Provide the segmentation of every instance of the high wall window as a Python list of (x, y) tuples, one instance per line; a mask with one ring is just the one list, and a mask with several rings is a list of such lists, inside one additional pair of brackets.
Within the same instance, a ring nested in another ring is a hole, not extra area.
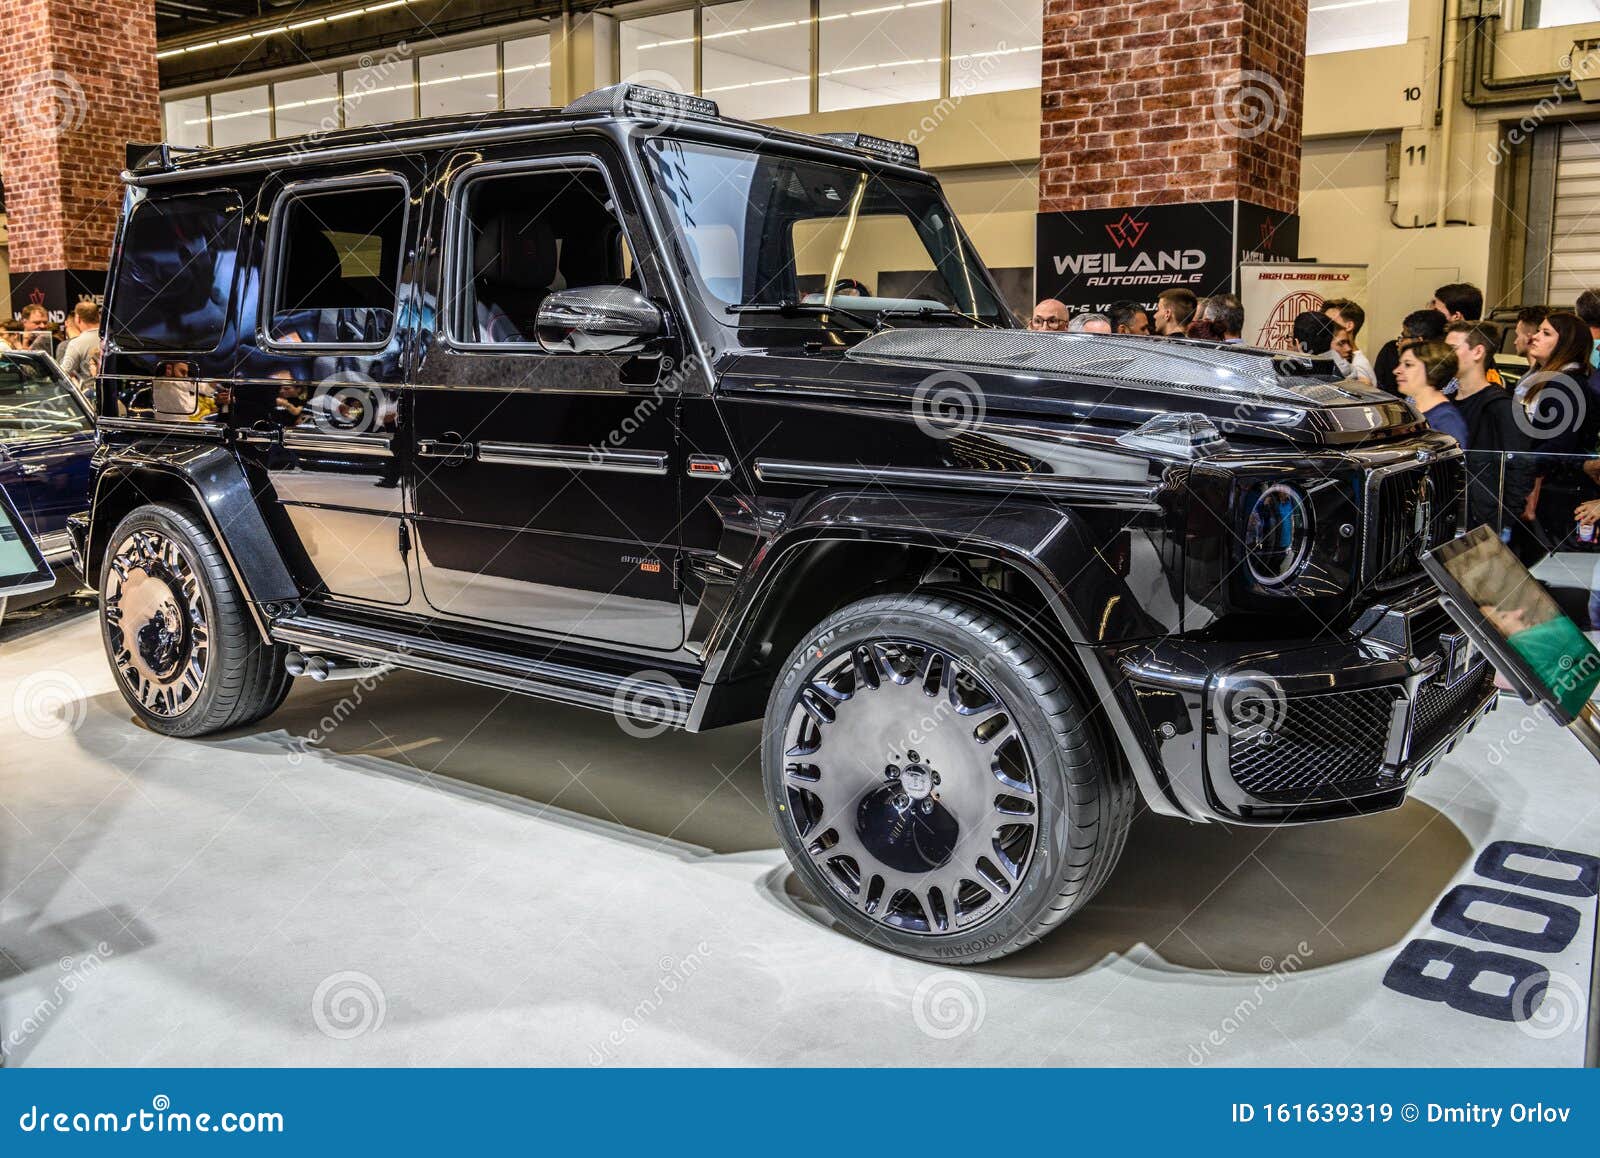
[(738, 0), (702, 8), (702, 94), (714, 98), (725, 115), (747, 119), (768, 118), (809, 113), (811, 60), (809, 0)]
[(1307, 54), (1313, 55), (1403, 44), (1408, 38), (1408, 23), (1410, 0), (1310, 0), (1307, 39)]
[(691, 93), (695, 91), (694, 63), (696, 50), (695, 31), (695, 15), (692, 9), (623, 21), (618, 36), (620, 75), (621, 79), (670, 90)]
[[(814, 0), (715, 0), (697, 6), (687, 0), (682, 7), (635, 16), (623, 9), (615, 24), (617, 78), (712, 98), (729, 117), (758, 120), (1039, 87), (1044, 0)], [(329, 62), (320, 72), (248, 87), (185, 94), (163, 102), (167, 140), (183, 145), (231, 144), (446, 114), (467, 115), (502, 109), (548, 107), (552, 102), (551, 36), (520, 31), (491, 42), (423, 54), (376, 50), (359, 62)], [(1310, 52), (1331, 51), (1405, 41), (1407, 0), (1311, 0)]]
[(1600, 23), (1600, 0), (1524, 0), (1524, 11), (1523, 25), (1527, 28), (1546, 28), (1588, 23)]
[(549, 35), (537, 35), (503, 42), (504, 92), (504, 108), (546, 107), (551, 103), (550, 42)]
[(950, 92), (961, 95), (1029, 88), (1040, 86), (1041, 68), (1043, 0), (952, 0), (950, 52)]
[(210, 94), (212, 143), (217, 146), (240, 144), (270, 137), (270, 105), (267, 86), (261, 85)]
[(328, 132), (341, 128), (413, 119), (419, 107), (423, 116), (487, 112), (502, 108), (548, 107), (551, 103), (549, 34), (539, 33), (416, 57), (400, 50), (372, 52), (364, 66), (340, 69), (331, 64), (319, 72), (276, 80), (271, 84), (187, 94), (162, 101), (165, 140), (181, 146), (223, 145)]
[(499, 108), (497, 64), (498, 52), (495, 45), (491, 44), (421, 57), (418, 68), (421, 115), (425, 117), (445, 114), (487, 112)]
[(273, 101), (275, 113), (275, 132), (277, 137), (289, 137), (318, 132), (326, 132), (339, 127), (338, 81), (335, 75), (315, 75), (278, 82), (273, 87)]
[(698, 59), (698, 93), (716, 100), (725, 114), (746, 119), (762, 119), (900, 103), (1040, 86), (1043, 0), (818, 0), (814, 27), (810, 0), (726, 0), (700, 6), (697, 38), (694, 8), (619, 19), (619, 77), (692, 92)]
[(861, 0), (819, 0), (819, 111), (830, 111), (878, 105), (939, 99), (941, 89), (943, 0), (908, 0), (904, 3), (864, 6)]
[(205, 146), (209, 143), (208, 126), (207, 98), (203, 95), (166, 101), (163, 105), (164, 132), (166, 141), (174, 145), (186, 147)]
[(405, 57), (378, 61), (371, 66), (344, 71), (341, 76), (343, 91), (342, 109), (345, 126), (365, 126), (415, 118), (415, 94), (411, 61)]

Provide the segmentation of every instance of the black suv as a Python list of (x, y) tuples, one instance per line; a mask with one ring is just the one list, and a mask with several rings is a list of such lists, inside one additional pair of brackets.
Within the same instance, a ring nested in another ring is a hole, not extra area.
[(914, 957), (976, 963), (1025, 947), (1084, 904), (1111, 873), (1139, 801), (1168, 816), (1256, 825), (1321, 820), (1390, 809), (1493, 701), (1492, 672), (1450, 628), (1418, 566), (1418, 550), (1460, 529), (1463, 456), (1403, 402), (1337, 380), (1325, 363), (1219, 344), (1022, 332), (913, 147), (852, 134), (811, 137), (721, 118), (712, 102), (621, 85), (557, 109), (416, 122), (190, 154), (155, 148), (132, 159), (109, 296), (93, 510), (73, 532), (102, 597), (104, 645), (128, 703), (152, 730), (190, 737), (254, 723), (281, 704), (293, 673), (328, 679), (388, 664), (699, 729), (762, 718), (766, 794), (795, 871), (851, 931)]

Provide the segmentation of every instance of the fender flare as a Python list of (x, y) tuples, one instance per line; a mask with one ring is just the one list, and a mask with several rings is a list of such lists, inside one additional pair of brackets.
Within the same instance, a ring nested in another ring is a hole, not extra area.
[(158, 478), (186, 490), (211, 531), (264, 639), (270, 638), (268, 606), (297, 604), (302, 595), (261, 511), (242, 464), (230, 450), (221, 446), (176, 446), (154, 438), (102, 449), (104, 458), (97, 468), (84, 550), (86, 581), (98, 587), (100, 563), (115, 521), (101, 517), (115, 491), (130, 485), (141, 495), (146, 493), (139, 485), (140, 478)]
[(727, 663), (741, 641), (760, 623), (764, 605), (790, 568), (818, 543), (841, 540), (903, 545), (988, 558), (1009, 567), (1031, 582), (1054, 615), (1071, 663), (1106, 710), (1107, 721), (1152, 811), (1189, 818), (1164, 774), (1157, 747), (1111, 649), (1115, 643), (1164, 633), (1141, 611), (1123, 583), (1090, 544), (1081, 514), (1046, 503), (1021, 500), (997, 508), (992, 501), (919, 495), (914, 508), (886, 493), (838, 492), (824, 495), (795, 513), (780, 533), (762, 544), (750, 558), (724, 616), (708, 641), (706, 670), (691, 716), (691, 730), (706, 717)]

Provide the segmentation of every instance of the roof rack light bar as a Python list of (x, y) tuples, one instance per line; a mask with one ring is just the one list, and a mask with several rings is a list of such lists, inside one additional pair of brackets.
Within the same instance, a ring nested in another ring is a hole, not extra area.
[(887, 161), (913, 167), (920, 167), (920, 156), (918, 148), (913, 144), (881, 138), (858, 132), (830, 132), (821, 134), (822, 138), (857, 150)]
[(718, 119), (721, 114), (716, 102), (706, 98), (629, 83), (622, 83), (593, 91), (578, 98), (562, 110), (565, 115), (573, 116), (592, 115), (633, 116), (655, 119), (691, 117), (697, 119)]

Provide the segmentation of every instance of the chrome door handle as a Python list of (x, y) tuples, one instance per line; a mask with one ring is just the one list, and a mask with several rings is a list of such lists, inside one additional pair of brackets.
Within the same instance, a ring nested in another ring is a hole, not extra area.
[(417, 441), (415, 452), (417, 457), (462, 461), (470, 459), (475, 455), (475, 445), (469, 441), (436, 440), (428, 439)]
[(24, 476), (34, 476), (45, 473), (48, 469), (46, 466), (38, 464), (22, 464), (20, 473)]

